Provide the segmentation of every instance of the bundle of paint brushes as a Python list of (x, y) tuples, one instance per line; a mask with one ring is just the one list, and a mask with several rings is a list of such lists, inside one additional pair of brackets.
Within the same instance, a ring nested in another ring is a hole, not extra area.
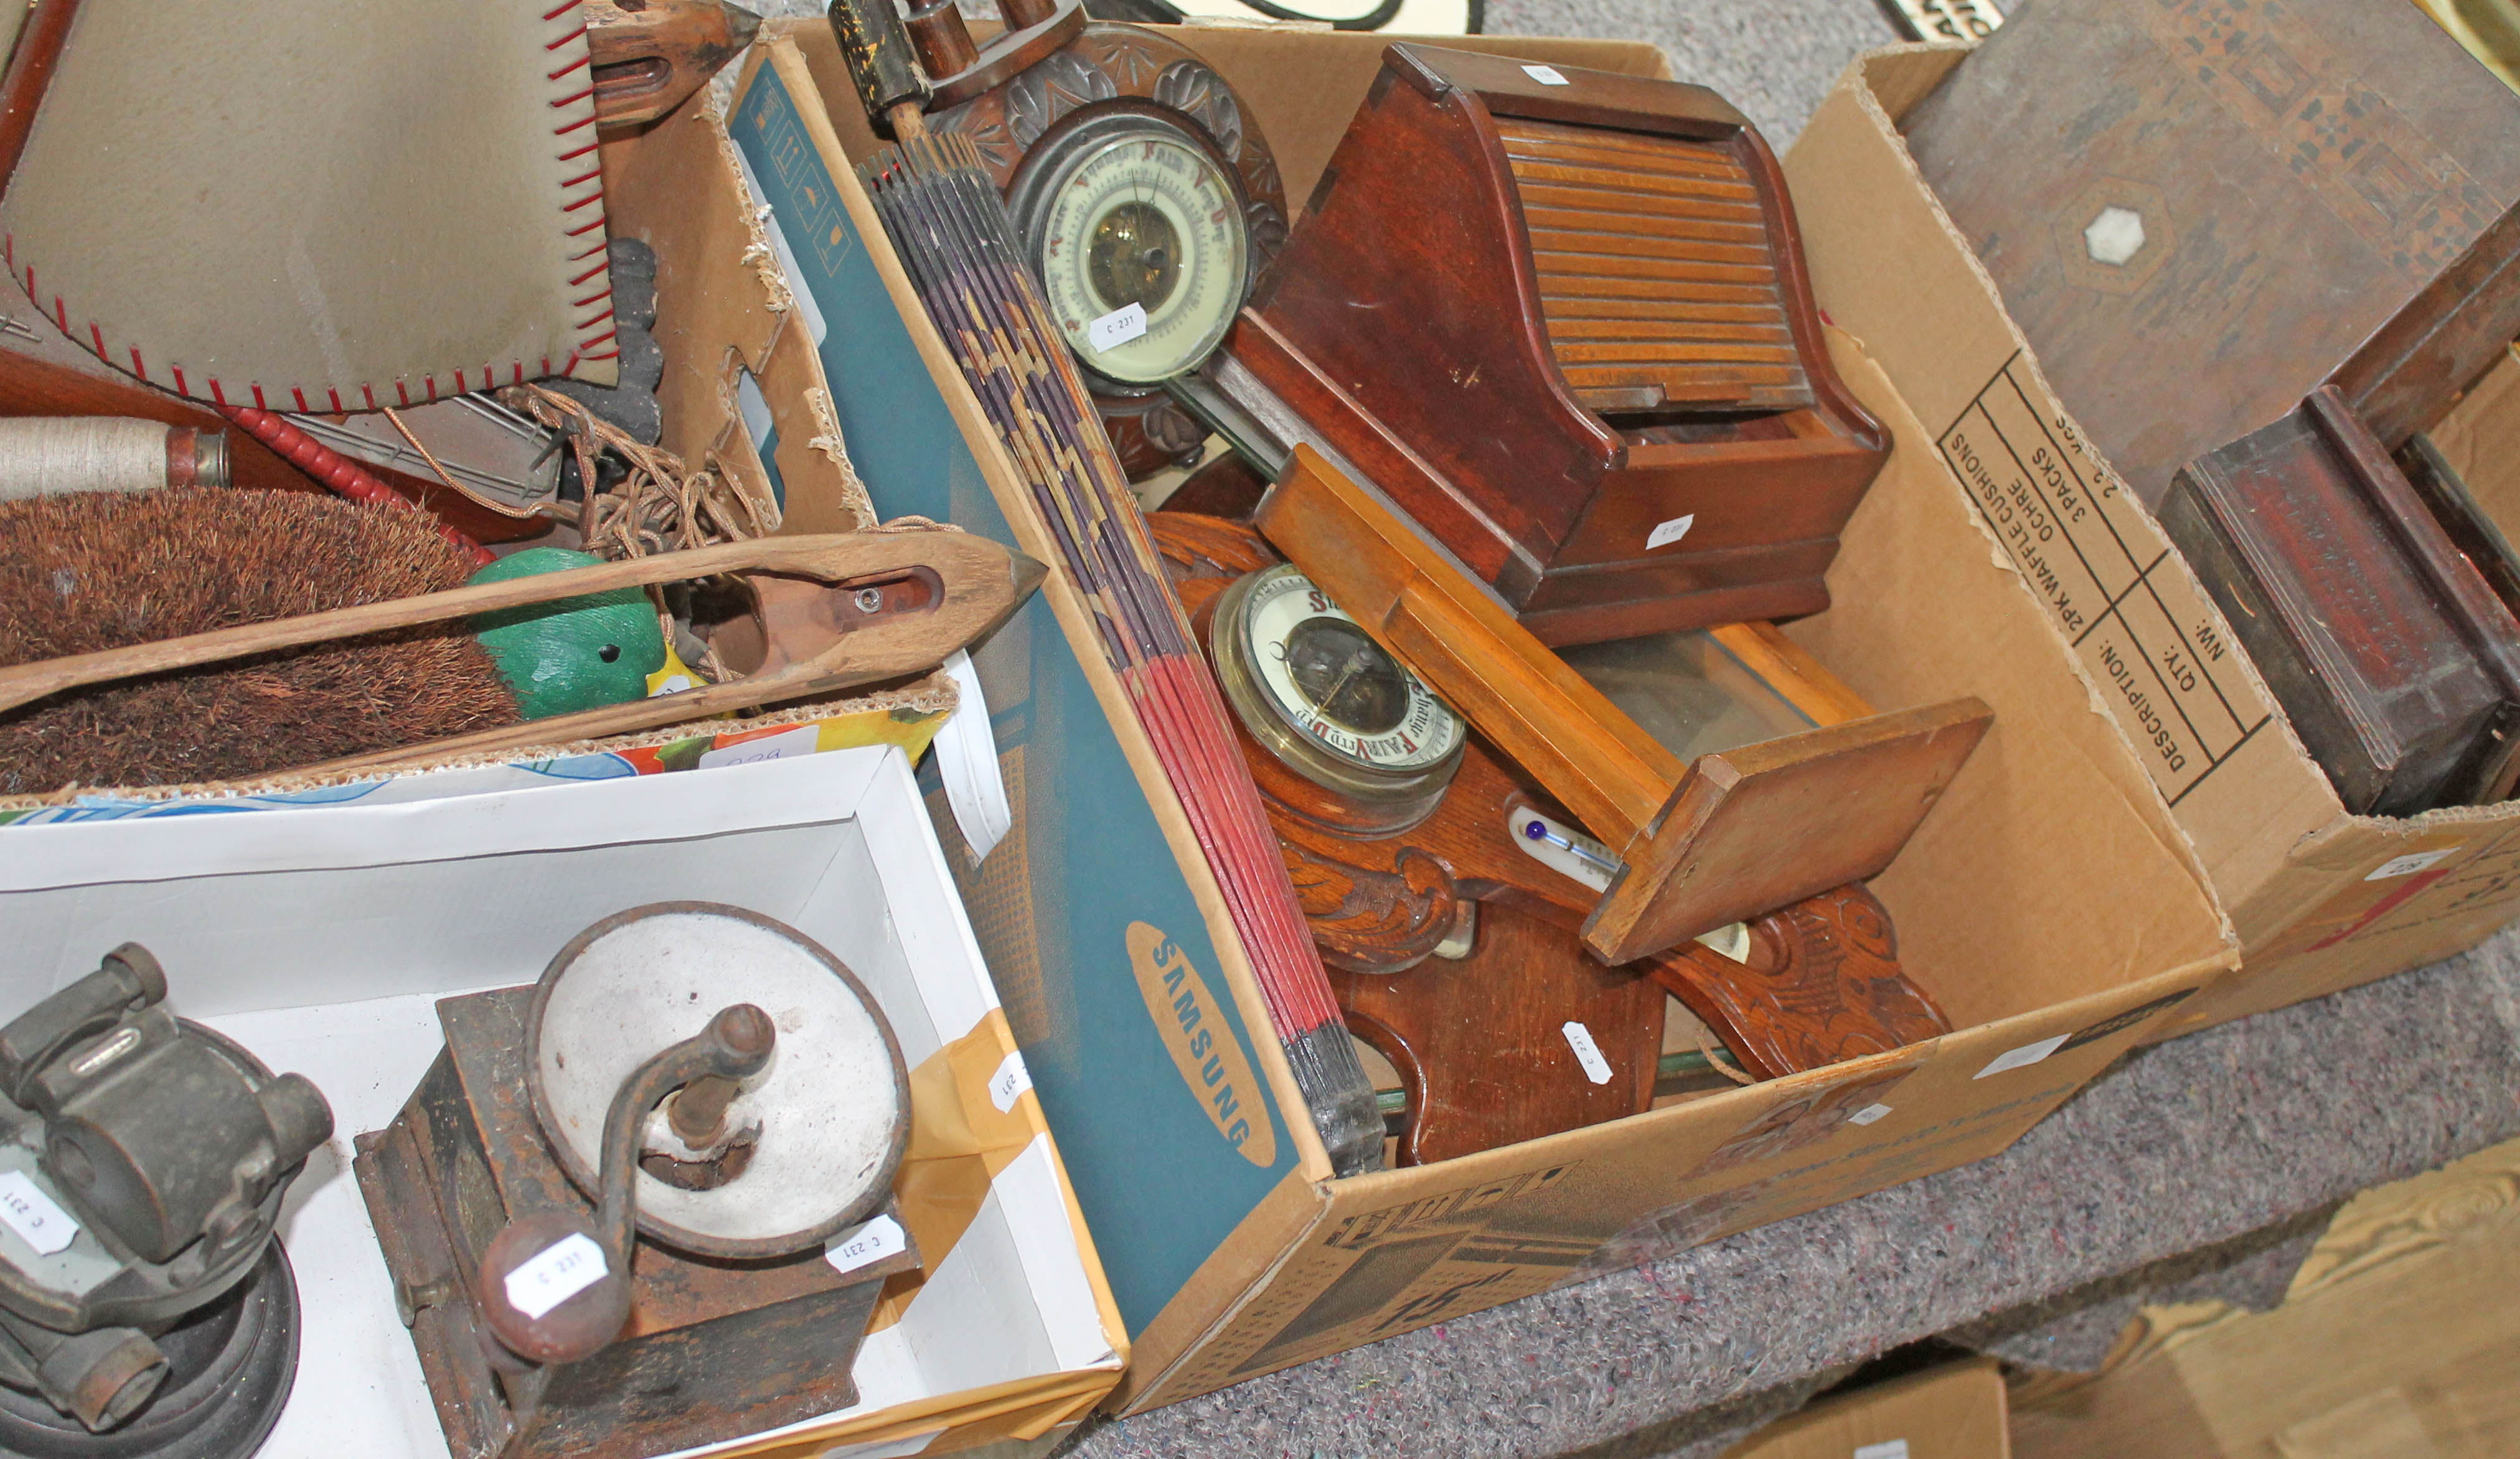
[(1095, 616), (1102, 643), (1207, 858), (1333, 1165), (1343, 1174), (1379, 1167), (1382, 1127), (1371, 1085), (1360, 1065), (1218, 691), (1164, 576), (1145, 521), (1076, 367), (1013, 242), (1004, 208), (969, 138), (952, 133), (909, 136), (858, 171), (913, 282), (1006, 446)]

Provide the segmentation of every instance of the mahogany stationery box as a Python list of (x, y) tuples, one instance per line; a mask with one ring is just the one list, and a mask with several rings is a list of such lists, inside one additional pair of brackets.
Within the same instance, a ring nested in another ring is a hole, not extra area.
[(1272, 469), (1299, 439), (1377, 484), (1545, 642), (1568, 643), (1819, 611), (1838, 533), (1886, 457), (1886, 438), (1830, 369), (1803, 264), (1792, 207), (1770, 149), (1740, 113), (1703, 87), (1395, 44), (1282, 251), (1263, 274), (1224, 350), (1183, 387), (1192, 400)]
[(1991, 277), (2052, 389), (2142, 502), (2157, 507), (2186, 463), (2275, 420), (2325, 382), (2391, 451), (2437, 419), (2520, 331), (2520, 99), (2414, 5), (2358, 0), (2041, 0), (2035, 14), (1998, 30), (1902, 119), (1908, 146), (1925, 181)]
[[(2509, 568), (2490, 525), (2465, 512), (2452, 514), (2473, 535), (2465, 552), (2333, 387), (2315, 392), (2284, 418), (2196, 461), (2179, 474), (2161, 508), (2161, 523), (2213, 596), (2281, 704), (2295, 731), (2352, 813), (2409, 816), (2439, 805), (2491, 802), (2509, 797), (2520, 767), (2520, 626), (2471, 553), (2486, 552), (2485, 568), (2501, 575)], [(2455, 489), (2455, 482), (2431, 482), (2436, 495)]]

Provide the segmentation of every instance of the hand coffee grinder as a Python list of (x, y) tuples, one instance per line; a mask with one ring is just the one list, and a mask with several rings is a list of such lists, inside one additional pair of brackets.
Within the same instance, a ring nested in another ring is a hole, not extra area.
[(853, 1405), (852, 1364), (885, 1276), (920, 1265), (890, 1200), (910, 1123), (907, 1070), (892, 1031), (868, 990), (832, 954), (791, 928), (746, 910), (706, 903), (663, 903), (620, 912), (584, 930), (558, 953), (537, 985), (450, 997), (437, 1003), (447, 1046), (390, 1127), (358, 1137), (357, 1174), (455, 1459), (635, 1459), (742, 1437)]
[(235, 1459), (257, 1450), (290, 1394), (297, 1358), (297, 1296), (274, 1229), (287, 1188), (334, 1124), (323, 1094), (299, 1075), (275, 1076), (238, 1044), (164, 1008), (167, 986), (159, 962), (138, 944), (123, 944), (89, 974), (0, 1028), (0, 1454), (34, 1459)]

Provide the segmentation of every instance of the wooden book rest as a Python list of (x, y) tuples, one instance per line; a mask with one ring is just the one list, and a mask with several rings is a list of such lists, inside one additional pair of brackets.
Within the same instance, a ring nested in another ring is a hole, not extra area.
[(1260, 415), (1291, 414), (1307, 437), (1366, 472), (1548, 643), (1577, 642), (1818, 611), (1828, 602), (1822, 577), (1843, 525), (1887, 454), (1883, 431), (1842, 386), (1827, 360), (1784, 184), (1767, 145), (1737, 111), (1701, 87), (1395, 44), (1293, 232), (1201, 383)]

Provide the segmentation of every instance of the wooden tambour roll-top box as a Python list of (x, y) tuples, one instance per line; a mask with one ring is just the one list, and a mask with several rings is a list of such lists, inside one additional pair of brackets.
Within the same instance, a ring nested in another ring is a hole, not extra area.
[(1396, 44), (1282, 252), (1262, 278), (1226, 351), (1488, 585), (1543, 641), (1565, 643), (1821, 610), (1837, 535), (1887, 453), (1884, 433), (1838, 382), (1825, 354), (1782, 178), (1765, 142), (1738, 112), (1705, 88)]
[(1921, 174), (1987, 269), (2058, 398), (2146, 506), (2157, 506), (2186, 463), (2283, 418), (2323, 383), (2392, 451), (2438, 418), (2520, 331), (2520, 98), (2407, 0), (2040, 0), (2034, 11), (1997, 31), (1901, 122)]

